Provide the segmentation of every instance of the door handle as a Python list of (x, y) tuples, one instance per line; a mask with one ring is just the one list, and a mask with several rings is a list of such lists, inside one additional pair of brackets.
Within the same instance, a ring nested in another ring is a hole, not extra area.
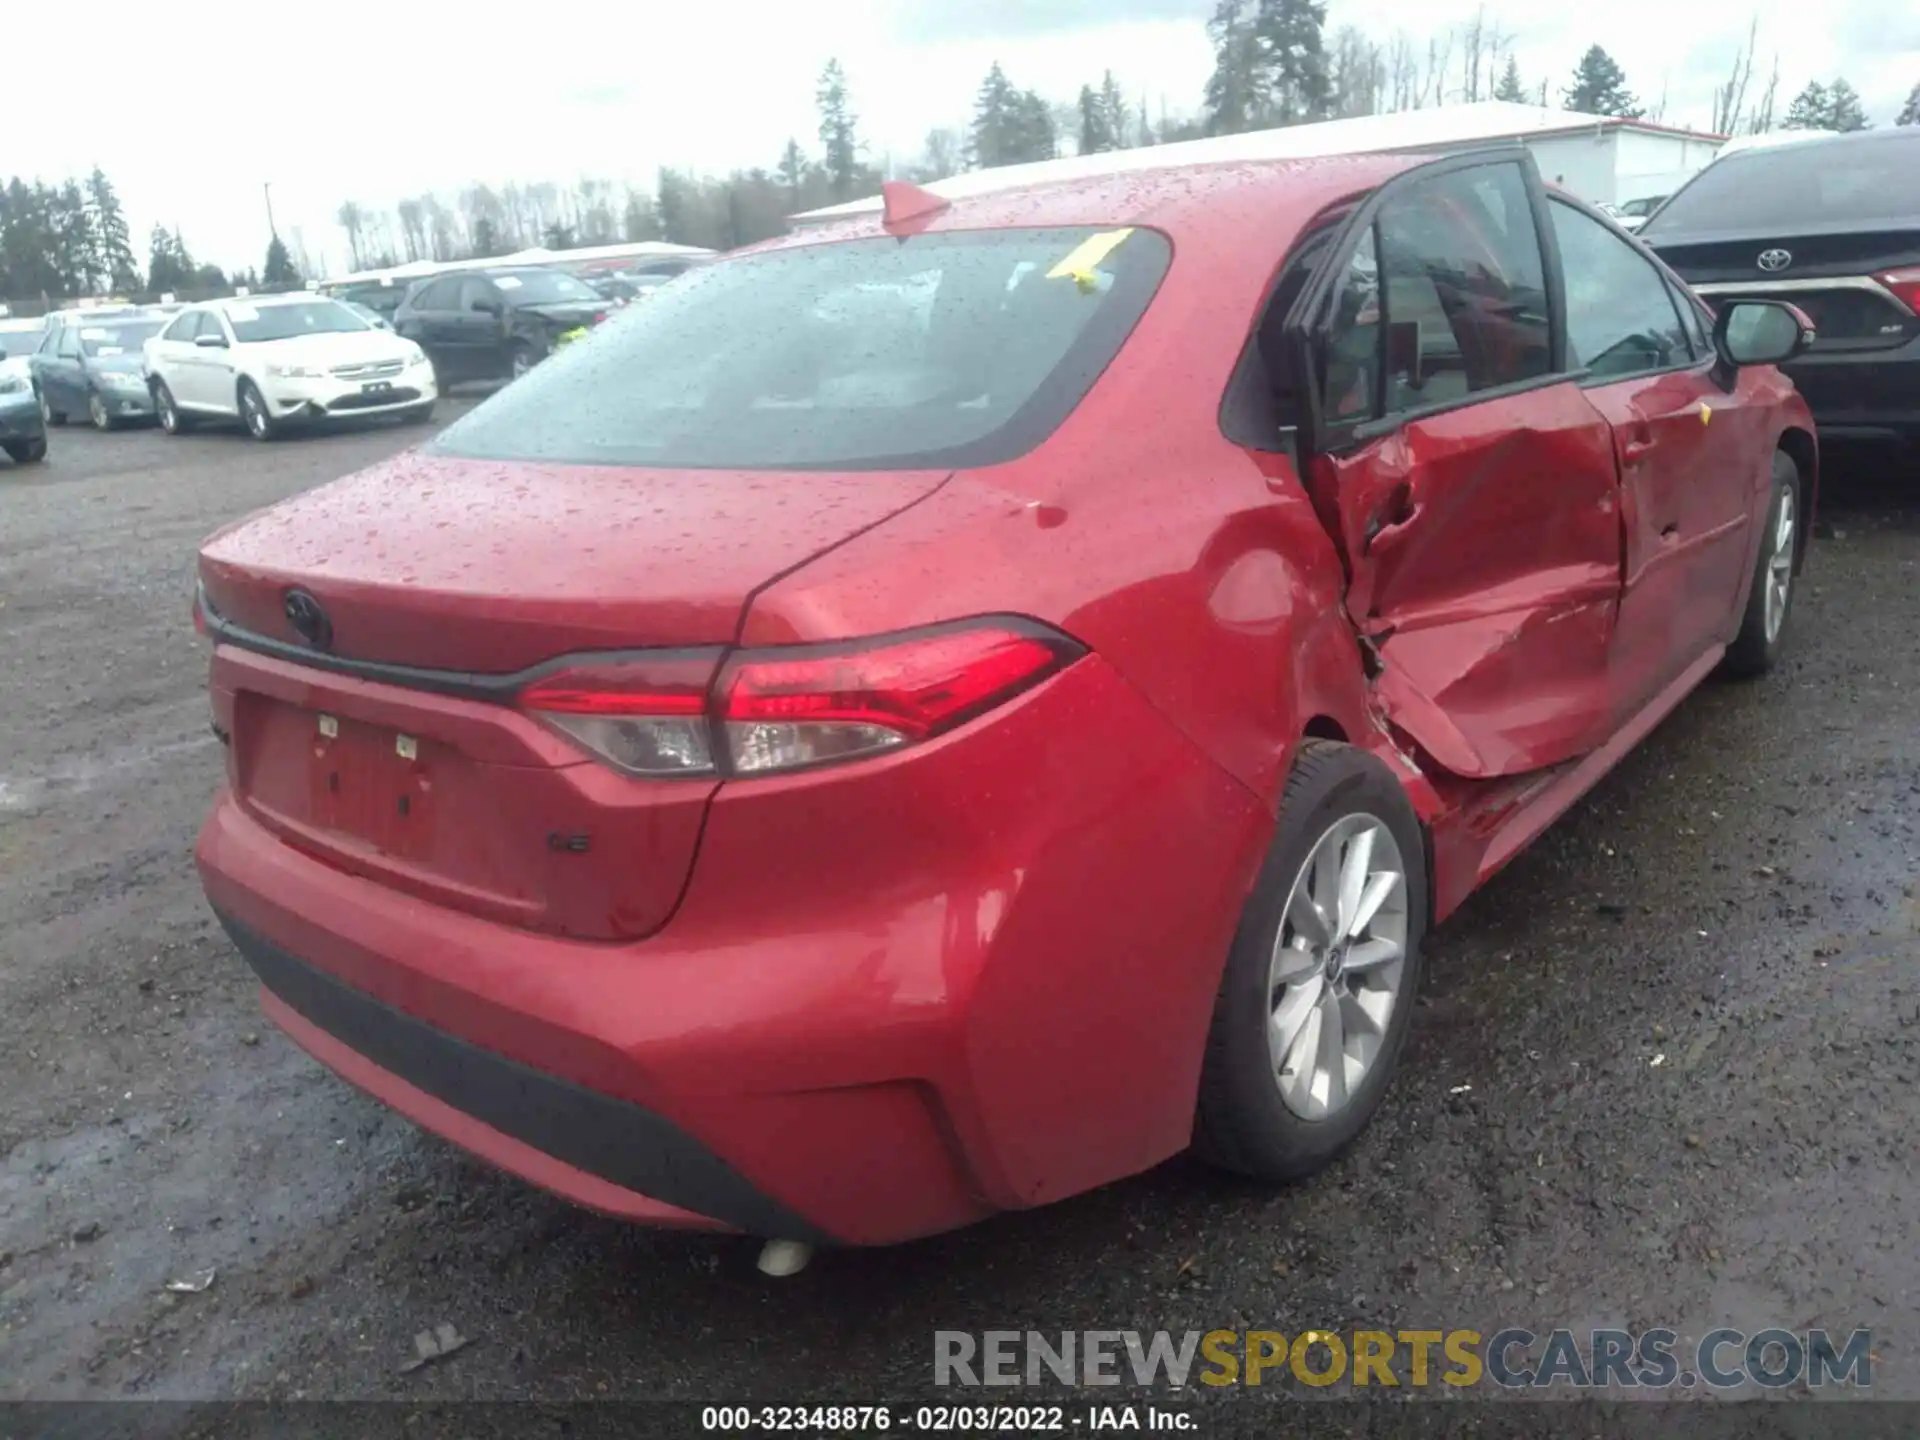
[(1624, 461), (1629, 464), (1635, 463), (1645, 458), (1656, 447), (1651, 439), (1634, 439), (1623, 442), (1622, 453)]

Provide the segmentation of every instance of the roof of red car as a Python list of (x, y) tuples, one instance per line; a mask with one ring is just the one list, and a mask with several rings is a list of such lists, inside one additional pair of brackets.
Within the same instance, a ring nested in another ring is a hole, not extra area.
[[(914, 229), (941, 231), (1026, 227), (1132, 224), (1177, 231), (1197, 225), (1258, 223), (1287, 226), (1289, 237), (1302, 221), (1340, 200), (1372, 190), (1386, 180), (1432, 156), (1372, 154), (1281, 160), (1262, 160), (1180, 165), (1075, 179), (1047, 181), (958, 200)], [(811, 228), (752, 247), (754, 251), (886, 235), (879, 212)]]

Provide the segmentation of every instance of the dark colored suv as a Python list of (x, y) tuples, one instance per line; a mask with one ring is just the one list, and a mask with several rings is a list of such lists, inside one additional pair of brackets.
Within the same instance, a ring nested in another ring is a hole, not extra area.
[(1638, 233), (1714, 307), (1745, 296), (1791, 301), (1813, 319), (1818, 335), (1808, 353), (1784, 367), (1808, 402), (1824, 439), (1920, 439), (1920, 127), (1906, 127), (1752, 150), (1714, 161), (1671, 197)]
[(582, 281), (561, 271), (534, 267), (500, 267), (444, 275), (417, 283), (393, 315), (393, 325), (398, 334), (419, 344), (432, 359), (441, 388), (468, 381), (519, 377), (550, 352), (563, 334), (605, 319), (611, 303)]

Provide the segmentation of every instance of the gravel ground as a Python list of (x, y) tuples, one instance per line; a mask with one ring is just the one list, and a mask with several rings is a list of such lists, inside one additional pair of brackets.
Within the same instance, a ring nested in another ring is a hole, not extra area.
[[(1278, 1194), (1229, 1183), (1185, 1162), (1063, 1205), (896, 1250), (824, 1256), (795, 1281), (763, 1280), (748, 1243), (626, 1229), (481, 1168), (326, 1074), (260, 1018), (248, 974), (205, 910), (190, 862), (191, 840), (220, 771), (187, 604), (194, 545), (216, 525), (418, 440), (420, 431), (384, 429), (259, 446), (234, 435), (58, 432), (46, 467), (0, 469), (0, 1255), (0, 1397), (792, 1398), (838, 1381), (870, 1398), (923, 1389), (936, 1329), (1447, 1328), (1873, 1326), (1878, 1395), (1920, 1398), (1920, 1195), (1912, 1149), (1920, 1071), (1920, 745), (1920, 476), (1857, 467), (1834, 478), (1788, 660), (1762, 683), (1703, 689), (1599, 789), (1438, 933), (1410, 1055), (1382, 1117), (1350, 1157), (1315, 1182)], [(473, 1342), (450, 1359), (403, 1375), (414, 1333), (446, 1321)], [(200, 1294), (165, 1290), (213, 1272)]]

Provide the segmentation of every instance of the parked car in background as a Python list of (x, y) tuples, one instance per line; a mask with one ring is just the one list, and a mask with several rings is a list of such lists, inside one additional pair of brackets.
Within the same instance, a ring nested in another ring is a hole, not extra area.
[(305, 293), (222, 300), (188, 307), (146, 346), (146, 366), (161, 426), (175, 435), (207, 420), (239, 420), (256, 439), (271, 440), (289, 426), (325, 419), (394, 416), (418, 422), (430, 419), (438, 393), (430, 365), (420, 347), (372, 325), (344, 304)]
[(46, 332), (47, 322), (45, 317), (0, 317), (0, 375), (14, 374), (30, 378), (31, 368), (28, 357), (37, 350)]
[(890, 183), (883, 213), (754, 248), (681, 280), (505, 388), (415, 451), (234, 524), (203, 546), (196, 603), (227, 771), (196, 848), (209, 902), (263, 983), (267, 1010), (309, 1052), (425, 1126), (542, 1185), (620, 1217), (818, 1243), (891, 1243), (1049, 1201), (1143, 1170), (1186, 1148), (1271, 1182), (1328, 1165), (1379, 1107), (1415, 1016), (1424, 940), (1715, 670), (1756, 676), (1781, 654), (1817, 484), (1811, 417), (1774, 364), (1806, 343), (1799, 316), (1773, 301), (1727, 305), (1715, 327), (1674, 275), (1596, 212), (1547, 188), (1519, 146), (1434, 159), (1381, 155), (1140, 170), (949, 202)]
[(50, 317), (48, 331), (31, 361), (33, 383), (43, 419), (49, 425), (64, 425), (71, 416), (85, 415), (98, 430), (110, 430), (131, 421), (150, 419), (153, 414), (152, 396), (144, 374), (143, 347), (165, 326), (166, 316), (137, 309), (59, 311)]
[(375, 329), (391, 331), (392, 327), (388, 316), (371, 307), (356, 301), (340, 301)]
[(1650, 197), (1642, 197), (1624, 202), (1612, 208), (1611, 212), (1618, 223), (1629, 232), (1637, 231), (1665, 199), (1664, 194)]
[(443, 388), (466, 381), (518, 378), (548, 355), (562, 334), (605, 319), (611, 304), (588, 284), (558, 269), (527, 267), (473, 269), (417, 282), (394, 315), (395, 332), (425, 348)]
[(0, 332), (0, 349), (6, 350), (8, 359), (0, 360), (0, 449), (17, 464), (36, 463), (45, 459), (47, 446), (44, 422), (25, 361), (15, 361), (11, 354), (11, 336), (28, 331)]
[(329, 298), (364, 307), (390, 322), (393, 315), (405, 297), (410, 282), (389, 279), (364, 282), (341, 286), (329, 291)]
[(1920, 127), (1900, 127), (1744, 150), (1715, 160), (1672, 196), (1642, 229), (1639, 236), (1715, 307), (1748, 297), (1790, 301), (1813, 319), (1817, 338), (1786, 369), (1813, 411), (1823, 439), (1920, 440)]

